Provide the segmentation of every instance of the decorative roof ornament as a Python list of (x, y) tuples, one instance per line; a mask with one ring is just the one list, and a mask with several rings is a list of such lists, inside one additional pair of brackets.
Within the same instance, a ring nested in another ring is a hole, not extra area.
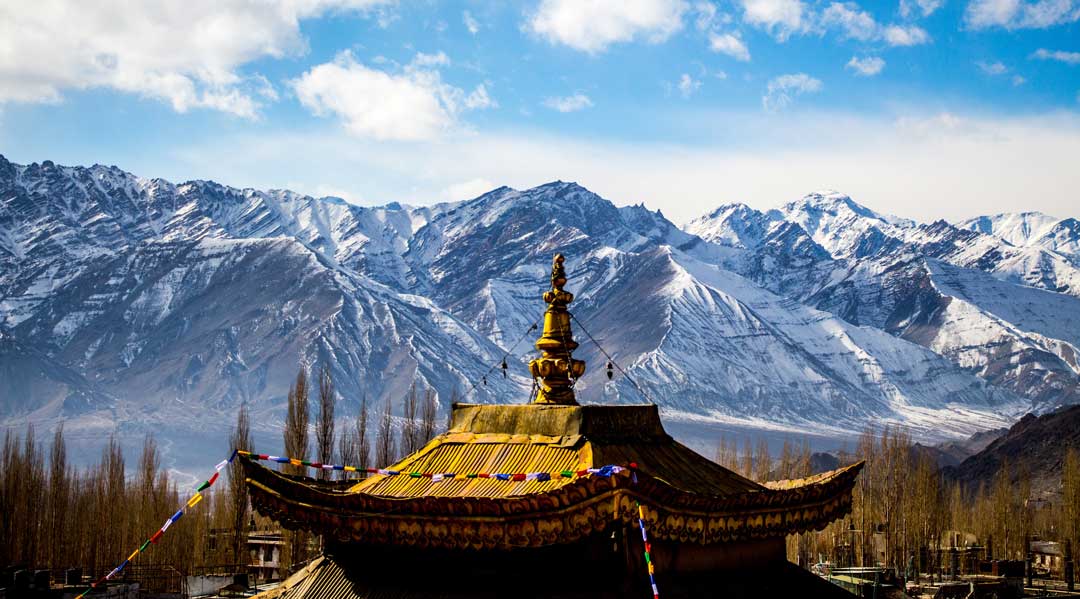
[(578, 405), (573, 388), (575, 381), (585, 374), (585, 361), (572, 359), (572, 351), (579, 346), (573, 339), (570, 316), (566, 306), (574, 300), (573, 294), (562, 289), (567, 281), (564, 265), (565, 257), (557, 253), (553, 259), (550, 290), (544, 293), (543, 298), (548, 305), (544, 318), (543, 333), (534, 345), (541, 353), (541, 357), (530, 361), (530, 372), (537, 381), (539, 389), (534, 404)]

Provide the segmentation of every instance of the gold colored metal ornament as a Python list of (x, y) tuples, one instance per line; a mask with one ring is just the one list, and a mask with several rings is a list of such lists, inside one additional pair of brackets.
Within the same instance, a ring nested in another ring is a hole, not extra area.
[(573, 339), (570, 316), (566, 306), (574, 300), (573, 294), (562, 289), (567, 281), (564, 265), (565, 258), (560, 254), (556, 254), (553, 259), (550, 290), (544, 293), (543, 298), (548, 305), (544, 318), (543, 333), (534, 345), (541, 353), (541, 357), (530, 361), (530, 371), (533, 377), (538, 380), (539, 391), (533, 403), (542, 404), (578, 405), (573, 390), (574, 381), (585, 374), (585, 361), (572, 359), (572, 351), (579, 346)]

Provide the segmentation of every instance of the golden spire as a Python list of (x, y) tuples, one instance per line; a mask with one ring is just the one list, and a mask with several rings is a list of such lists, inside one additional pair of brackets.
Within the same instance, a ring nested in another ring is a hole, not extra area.
[(585, 373), (585, 362), (571, 358), (571, 352), (579, 346), (573, 339), (569, 312), (565, 308), (574, 298), (573, 294), (562, 289), (567, 280), (563, 264), (565, 259), (561, 254), (556, 254), (553, 260), (551, 279), (551, 290), (544, 293), (543, 299), (549, 305), (545, 312), (543, 333), (534, 345), (541, 353), (541, 357), (530, 361), (530, 371), (534, 379), (538, 379), (539, 390), (534, 403), (543, 404), (577, 405), (571, 378), (578, 379)]

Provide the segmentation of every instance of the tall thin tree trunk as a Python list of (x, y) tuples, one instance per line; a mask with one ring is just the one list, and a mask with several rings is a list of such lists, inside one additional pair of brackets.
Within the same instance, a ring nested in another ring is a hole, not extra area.
[[(307, 377), (306, 369), (301, 365), (295, 382), (288, 395), (286, 424), (283, 433), (287, 457), (303, 461), (307, 461), (309, 448), (308, 433), (310, 417)], [(285, 535), (287, 561), (283, 560), (283, 576), (291, 573), (293, 567), (307, 560), (308, 546), (307, 535), (302, 531), (288, 531)], [(292, 465), (285, 470), (293, 474), (304, 474), (304, 466)]]
[[(316, 437), (317, 461), (323, 464), (333, 464), (334, 433), (335, 392), (330, 372), (325, 364), (320, 371), (318, 389), (319, 416), (316, 422)], [(319, 480), (329, 480), (331, 471), (324, 468), (317, 473)]]
[(388, 467), (395, 459), (396, 454), (395, 441), (392, 418), (392, 403), (388, 400), (385, 404), (383, 413), (380, 419), (376, 437), (376, 459), (377, 467)]
[[(243, 467), (240, 459), (234, 459), (229, 468), (229, 486), (232, 535), (232, 563), (238, 565), (247, 563), (247, 549), (246, 544), (248, 532), (248, 494), (243, 472)], [(230, 454), (238, 450), (250, 450), (252, 445), (250, 433), (250, 424), (245, 403), (240, 409), (235, 427), (230, 438)]]

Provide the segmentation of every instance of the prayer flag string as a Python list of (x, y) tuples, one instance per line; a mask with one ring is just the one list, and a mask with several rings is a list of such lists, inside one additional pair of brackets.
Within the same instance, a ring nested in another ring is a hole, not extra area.
[(654, 599), (659, 599), (659, 594), (657, 585), (654, 578), (655, 570), (651, 555), (651, 545), (648, 539), (645, 522), (645, 511), (640, 502), (635, 502), (638, 510), (639, 517), (638, 521), (644, 545), (644, 557)]
[(233, 461), (238, 452), (234, 452), (229, 458), (217, 464), (214, 474), (205, 481), (198, 485), (193, 496), (154, 533), (142, 543), (140, 547), (133, 552), (121, 563), (111, 571), (94, 582), (74, 599), (82, 599), (94, 589), (115, 577), (127, 567), (137, 556), (145, 551), (152, 544), (156, 544), (170, 526), (183, 516), (186, 509), (189, 510), (203, 500), (202, 492), (212, 486), (218, 479), (222, 469)]
[(496, 473), (480, 472), (468, 473), (401, 471), (384, 468), (362, 468), (345, 465), (332, 465), (291, 458), (239, 450), (237, 454), (248, 459), (274, 462), (317, 469), (346, 471), (388, 476), (404, 476), (412, 478), (425, 478), (435, 482), (462, 479), (490, 479), (514, 482), (534, 481), (543, 482), (558, 478), (577, 478), (592, 475), (606, 478), (626, 472), (631, 469), (636, 468), (636, 464), (631, 464), (629, 468), (617, 465), (608, 465), (597, 468), (588, 468), (576, 470), (564, 470), (556, 472), (536, 472)]

